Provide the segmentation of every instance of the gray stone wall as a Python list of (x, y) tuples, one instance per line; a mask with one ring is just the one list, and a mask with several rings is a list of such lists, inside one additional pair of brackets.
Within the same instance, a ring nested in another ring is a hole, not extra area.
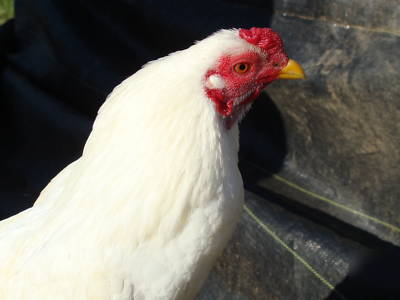
[(242, 125), (242, 173), (249, 191), (246, 196), (247, 206), (259, 221), (245, 211), (233, 239), (213, 270), (198, 299), (400, 299), (400, 294), (396, 280), (399, 268), (400, 218), (400, 6), (397, 0), (380, 1), (376, 0), (333, 1), (311, 0), (275, 0), (275, 15), (271, 26), (283, 36), (289, 56), (302, 63), (307, 75), (307, 81), (276, 81), (268, 89), (269, 98), (260, 99)]
[(400, 81), (400, 6), (397, 1), (283, 1), (276, 5), (277, 13), (272, 25), (283, 37), (290, 55), (302, 62), (308, 77), (306, 82), (276, 82), (267, 90), (283, 115), (288, 143), (288, 154), (281, 174), (297, 184), (372, 218), (367, 218), (303, 194), (296, 195), (280, 186), (281, 192), (308, 205), (315, 207), (398, 245), (400, 244), (400, 230), (376, 222), (373, 218), (400, 227)]

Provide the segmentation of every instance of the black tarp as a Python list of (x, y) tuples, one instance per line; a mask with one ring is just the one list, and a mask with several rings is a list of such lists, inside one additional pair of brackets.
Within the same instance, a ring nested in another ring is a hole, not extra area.
[(98, 109), (112, 88), (146, 62), (183, 48), (221, 28), (273, 26), (283, 37), (290, 56), (303, 63), (309, 80), (300, 82), (276, 82), (269, 87), (269, 95), (263, 95), (241, 125), (241, 168), (247, 190), (247, 208), (231, 242), (213, 270), (198, 298), (209, 299), (398, 299), (400, 224), (398, 211), (400, 194), (398, 165), (400, 161), (399, 118), (399, 71), (400, 28), (395, 19), (400, 10), (394, 1), (374, 2), (352, 1), (345, 5), (342, 1), (226, 1), (83, 1), (16, 1), (16, 18), (0, 27), (0, 71), (1, 135), (0, 220), (30, 206), (43, 188), (62, 168), (80, 155)]

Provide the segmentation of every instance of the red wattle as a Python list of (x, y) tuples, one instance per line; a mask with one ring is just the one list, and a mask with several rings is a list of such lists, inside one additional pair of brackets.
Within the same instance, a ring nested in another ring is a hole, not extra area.
[(233, 101), (231, 100), (225, 101), (224, 96), (221, 90), (215, 89), (206, 89), (206, 91), (208, 98), (212, 100), (214, 103), (216, 107), (216, 109), (221, 115), (226, 116), (230, 115), (232, 113), (233, 105)]

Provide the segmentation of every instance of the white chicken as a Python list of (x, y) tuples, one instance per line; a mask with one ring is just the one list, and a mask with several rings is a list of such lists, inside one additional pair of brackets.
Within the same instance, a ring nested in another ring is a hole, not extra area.
[(241, 213), (243, 201), (243, 184), (238, 168), (238, 122), (265, 86), (277, 78), (301, 78), (305, 75), (297, 63), (287, 58), (280, 37), (269, 28), (253, 28), (236, 30), (222, 30), (186, 49), (149, 63), (115, 88), (101, 108), (81, 157), (58, 174), (41, 193), (34, 206), (0, 223), (0, 300), (108, 299), (191, 299), (199, 289), (215, 260), (229, 239)]

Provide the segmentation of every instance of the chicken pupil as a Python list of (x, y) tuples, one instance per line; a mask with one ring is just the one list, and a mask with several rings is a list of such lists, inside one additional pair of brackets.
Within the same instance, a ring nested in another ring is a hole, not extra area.
[(242, 72), (243, 71), (246, 69), (246, 65), (243, 63), (242, 62), (239, 66), (239, 68)]

